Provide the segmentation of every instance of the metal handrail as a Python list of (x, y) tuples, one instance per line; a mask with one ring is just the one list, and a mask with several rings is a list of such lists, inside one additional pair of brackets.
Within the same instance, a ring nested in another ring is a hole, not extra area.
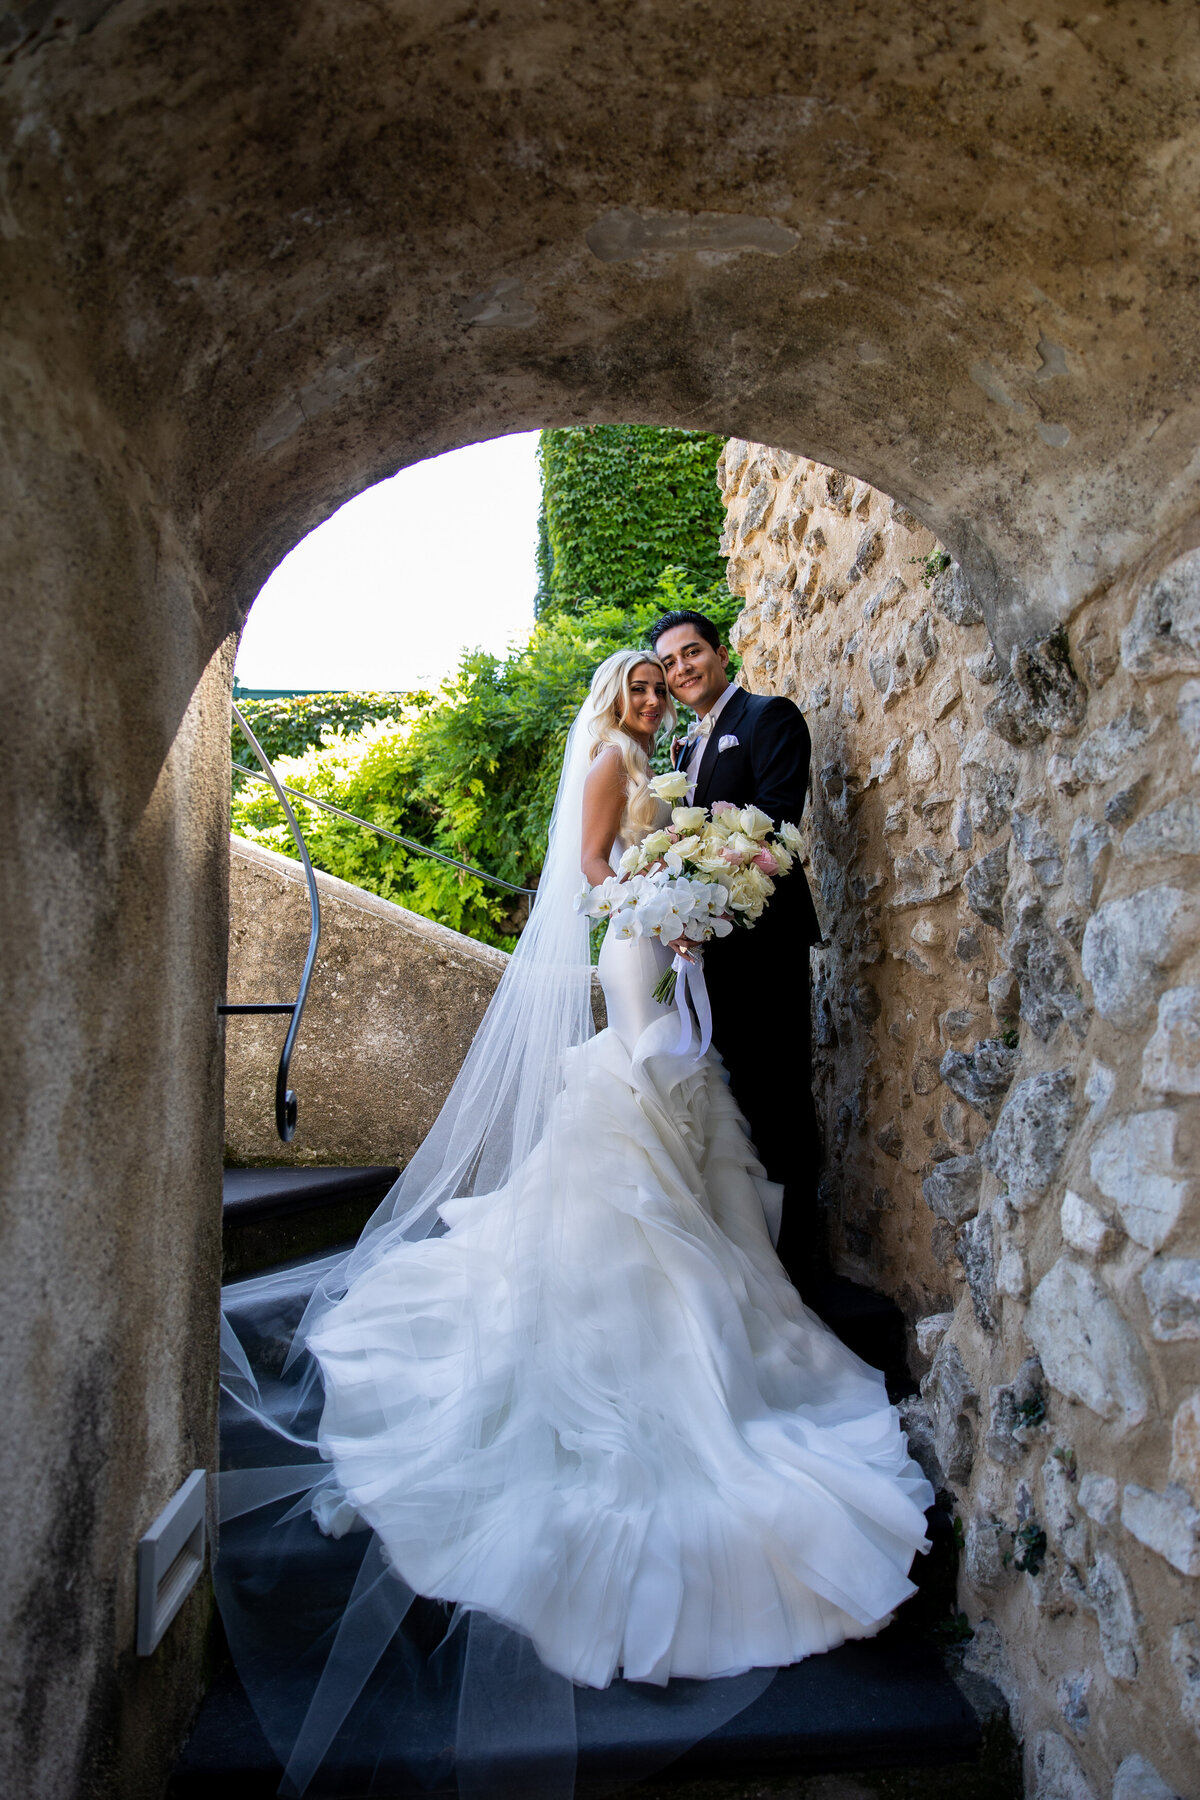
[[(537, 890), (520, 886), (490, 874), (351, 813), (333, 804), (303, 791), (280, 784), (272, 772), (263, 774), (234, 760), (233, 771), (262, 780), (270, 780), (280, 796), (289, 795), (305, 804), (323, 809), (410, 849), (512, 892), (532, 898)], [(293, 816), (285, 798), (283, 802), (291, 821)]]
[[(275, 1093), (276, 1131), (283, 1142), (290, 1142), (294, 1135), (298, 1113), (297, 1096), (287, 1085), (288, 1072), (313, 969), (320, 937), (320, 901), (312, 863), (285, 789), (279, 782), (269, 761), (237, 705), (232, 703), (233, 716), (262, 766), (263, 773), (259, 778), (271, 783), (283, 808), (303, 865), (310, 903), (310, 933), (308, 949), (295, 1002), (283, 1003), (222, 1003), (217, 1007), (220, 1014), (290, 1013), (291, 1017), (278, 1063)], [(258, 772), (236, 764), (246, 773), (258, 776)]]

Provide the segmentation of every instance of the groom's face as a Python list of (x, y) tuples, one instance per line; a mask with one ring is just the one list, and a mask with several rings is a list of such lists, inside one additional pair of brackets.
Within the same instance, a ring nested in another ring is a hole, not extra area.
[(657, 640), (656, 649), (665, 669), (671, 693), (680, 702), (703, 716), (720, 696), (728, 684), (726, 669), (729, 651), (722, 645), (715, 650), (691, 624), (669, 627)]

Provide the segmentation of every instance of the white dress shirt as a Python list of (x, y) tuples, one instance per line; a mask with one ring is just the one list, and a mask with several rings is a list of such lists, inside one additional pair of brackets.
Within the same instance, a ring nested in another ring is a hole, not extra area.
[(708, 740), (716, 726), (720, 714), (736, 692), (736, 685), (730, 682), (704, 717), (698, 721), (698, 733), (681, 760), (680, 768), (689, 775), (689, 785), (685, 798), (685, 804), (690, 805), (694, 804), (695, 789)]

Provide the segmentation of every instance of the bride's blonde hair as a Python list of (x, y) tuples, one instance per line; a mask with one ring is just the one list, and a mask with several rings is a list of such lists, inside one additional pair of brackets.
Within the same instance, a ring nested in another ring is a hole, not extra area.
[[(630, 709), (632, 673), (639, 667), (647, 664), (659, 671), (666, 686), (666, 670), (654, 651), (630, 649), (614, 652), (596, 669), (589, 689), (595, 715), (589, 729), (593, 740), (589, 759), (594, 759), (608, 744), (619, 750), (627, 780), (627, 801), (620, 828), (621, 836), (631, 842), (645, 835), (657, 822), (660, 804), (649, 787), (650, 765), (645, 751), (623, 723)], [(672, 730), (678, 717), (668, 689), (664, 724)]]

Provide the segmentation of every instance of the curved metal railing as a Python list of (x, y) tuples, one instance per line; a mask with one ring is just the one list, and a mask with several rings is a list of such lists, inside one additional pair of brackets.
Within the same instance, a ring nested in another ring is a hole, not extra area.
[(290, 1013), (290, 1023), (279, 1058), (275, 1094), (276, 1130), (282, 1142), (290, 1142), (295, 1132), (298, 1113), (297, 1095), (287, 1085), (290, 1062), (305, 1004), (320, 937), (320, 903), (313, 865), (289, 798), (324, 810), (407, 848), (514, 893), (532, 898), (536, 890), (514, 884), (357, 816), (331, 803), (282, 783), (235, 701), (231, 706), (235, 721), (262, 766), (259, 771), (234, 760), (233, 771), (271, 784), (284, 812), (304, 869), (310, 907), (310, 939), (296, 1000), (278, 1003), (221, 1003), (217, 1011), (223, 1015)]
[[(290, 1142), (295, 1132), (298, 1113), (297, 1097), (287, 1084), (291, 1059), (314, 965), (320, 936), (320, 905), (314, 870), (300, 829), (284, 788), (277, 778), (271, 764), (237, 706), (234, 702), (231, 710), (240, 729), (262, 766), (262, 778), (272, 785), (284, 811), (304, 869), (310, 907), (310, 938), (296, 1000), (288, 1003), (223, 1003), (217, 1008), (220, 1014), (288, 1013), (291, 1017), (278, 1063), (275, 1092), (275, 1116), (277, 1133), (283, 1142)], [(252, 775), (258, 771), (244, 770)]]

